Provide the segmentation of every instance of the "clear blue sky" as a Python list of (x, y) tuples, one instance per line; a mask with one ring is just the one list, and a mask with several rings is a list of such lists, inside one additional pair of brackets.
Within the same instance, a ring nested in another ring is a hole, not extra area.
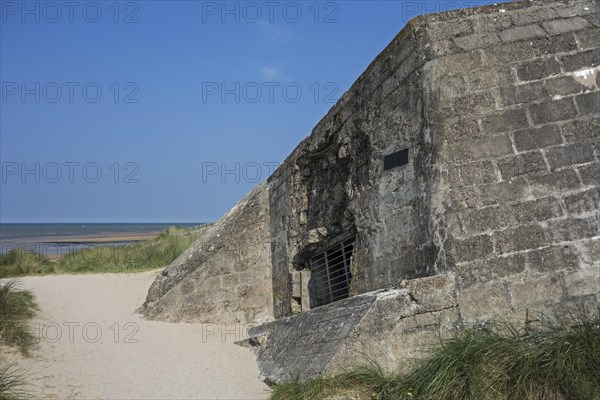
[(266, 179), (276, 164), (281, 163), (376, 56), (414, 15), (491, 3), (487, 1), (300, 1), (248, 2), (164, 1), (28, 2), (0, 0), (0, 160), (2, 164), (0, 199), (0, 222), (188, 222), (215, 221), (258, 182)]

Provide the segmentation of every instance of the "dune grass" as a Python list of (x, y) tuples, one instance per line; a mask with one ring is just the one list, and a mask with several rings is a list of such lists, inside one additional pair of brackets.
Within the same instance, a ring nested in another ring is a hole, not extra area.
[(32, 398), (26, 387), (24, 374), (22, 373), (14, 363), (7, 363), (3, 360), (0, 360), (0, 400), (27, 400)]
[(350, 369), (338, 375), (323, 377), (304, 382), (296, 378), (275, 387), (271, 395), (271, 400), (340, 399), (348, 398), (359, 399), (478, 400), (482, 399), (499, 400), (519, 399), (528, 400), (600, 400), (600, 311), (592, 315), (582, 315), (562, 323), (546, 321), (540, 326), (533, 329), (519, 331), (507, 325), (484, 329), (467, 328), (454, 338), (444, 341), (430, 350), (428, 356), (413, 363), (399, 373), (386, 372), (377, 363), (372, 361), (363, 366)]
[(199, 227), (183, 229), (172, 227), (167, 228), (155, 238), (126, 245), (113, 247), (101, 246), (85, 249), (65, 255), (57, 260), (53, 261), (43, 255), (16, 248), (0, 256), (0, 278), (57, 273), (112, 272), (132, 272), (163, 267), (168, 265), (198, 238), (199, 233), (206, 229), (207, 225)]
[(55, 267), (54, 263), (50, 261), (47, 257), (37, 253), (26, 251), (24, 249), (15, 248), (4, 254), (0, 254), (0, 278), (15, 277), (20, 276), (45, 274), (52, 273)]
[[(0, 284), (0, 346), (9, 346), (16, 347), (24, 355), (28, 355), (31, 348), (35, 343), (35, 337), (31, 330), (29, 323), (38, 310), (38, 306), (33, 295), (30, 291), (20, 289), (17, 281), (11, 280)], [(25, 388), (24, 376), (18, 369), (16, 364), (7, 362), (4, 357), (0, 357), (0, 400), (14, 400), (30, 398)]]
[(61, 272), (115, 272), (150, 269), (163, 267), (169, 264), (194, 242), (197, 238), (197, 230), (184, 229), (169, 227), (157, 237), (146, 241), (141, 241), (130, 245), (115, 247), (105, 247), (101, 246), (79, 251), (62, 258), (58, 264), (57, 269)]
[(0, 342), (6, 345), (17, 347), (22, 353), (26, 355), (29, 349), (35, 342), (35, 338), (28, 324), (29, 320), (34, 317), (39, 308), (35, 300), (34, 296), (30, 291), (20, 289), (18, 281), (14, 280), (10, 280), (0, 284)]

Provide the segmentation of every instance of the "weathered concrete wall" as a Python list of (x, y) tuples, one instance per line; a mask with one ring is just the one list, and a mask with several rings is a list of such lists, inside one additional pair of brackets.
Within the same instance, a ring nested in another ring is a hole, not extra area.
[[(275, 314), (279, 317), (292, 315), (290, 271), (306, 268), (310, 256), (349, 236), (357, 235), (352, 264), (351, 294), (359, 294), (394, 283), (400, 279), (431, 274), (434, 253), (427, 223), (428, 205), (424, 196), (428, 158), (423, 136), (424, 128), (422, 90), (418, 68), (425, 62), (419, 53), (420, 42), (416, 41), (413, 30), (405, 28), (359, 79), (269, 179), (273, 247)], [(405, 149), (409, 150), (409, 163), (402, 168), (386, 171), (382, 169), (384, 156)]]
[(146, 301), (139, 311), (148, 318), (175, 322), (254, 323), (269, 321), (273, 318), (272, 305), (272, 284), (270, 254), (268, 191), (266, 184), (261, 184), (242, 200), (227, 214), (215, 224), (207, 229), (203, 236), (199, 239), (169, 266), (162, 273), (150, 287)]
[(600, 289), (600, 162), (600, 93), (598, 84), (600, 73), (600, 13), (597, 1), (547, 2), (521, 2), (486, 8), (480, 13), (451, 13), (428, 17), (425, 28), (430, 60), (423, 66), (425, 113), (428, 131), (434, 146), (431, 160), (430, 229), (436, 241), (436, 271), (455, 274), (457, 281), (461, 316), (467, 321), (499, 314), (523, 318), (526, 310), (552, 310), (570, 303), (598, 302)]
[[(413, 20), (371, 64), (360, 78), (270, 178), (272, 253), (276, 316), (289, 316), (295, 308), (291, 294), (291, 270), (306, 268), (310, 256), (349, 235), (358, 237), (352, 262), (351, 296), (391, 285), (400, 280), (446, 272), (456, 274), (465, 305), (465, 318), (493, 312), (514, 312), (536, 304), (596, 299), (599, 255), (598, 230), (600, 191), (598, 185), (599, 75), (598, 2), (588, 1), (520, 2), (426, 16)], [(384, 156), (400, 149), (409, 149), (409, 164), (386, 171), (382, 170)], [(529, 296), (533, 289), (545, 288), (538, 296)], [(480, 300), (483, 288), (491, 294)], [(480, 310), (469, 308), (468, 304), (481, 305)]]
[[(460, 327), (496, 318), (522, 323), (527, 315), (543, 313), (559, 314), (570, 307), (600, 304), (600, 6), (594, 0), (550, 1), (523, 1), (420, 17), (408, 24), (269, 180), (275, 317), (288, 316), (298, 309), (292, 297), (291, 271), (304, 268), (310, 256), (347, 236), (356, 234), (357, 242), (352, 261), (351, 295), (375, 299), (358, 321), (346, 299), (328, 306), (322, 318), (316, 309), (284, 320), (286, 332), (322, 326), (335, 338), (327, 348), (328, 334), (319, 339), (280, 335), (280, 321), (271, 324), (259, 343), (259, 363), (268, 379), (278, 380), (284, 372), (301, 372), (307, 376), (351, 362), (360, 351), (371, 353), (384, 365), (395, 368), (402, 358), (417, 354), (419, 347)], [(409, 163), (384, 172), (384, 156), (400, 149), (409, 149)], [(352, 329), (338, 336), (337, 317), (329, 325), (323, 321), (339, 312), (338, 307), (346, 310)], [(282, 349), (291, 359), (304, 352), (317, 360), (315, 366), (305, 361), (290, 362), (272, 349)], [(407, 284), (385, 292), (367, 292), (395, 285), (402, 279), (411, 279)], [(298, 348), (296, 341), (310, 345)], [(427, 288), (409, 290), (407, 286)]]

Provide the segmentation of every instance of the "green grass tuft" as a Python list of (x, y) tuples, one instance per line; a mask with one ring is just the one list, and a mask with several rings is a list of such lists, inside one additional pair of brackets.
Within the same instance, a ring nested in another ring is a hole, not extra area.
[(14, 277), (19, 276), (44, 274), (53, 273), (56, 264), (52, 262), (46, 257), (37, 253), (18, 248), (14, 248), (4, 254), (0, 254), (0, 278)]
[[(28, 324), (38, 310), (33, 294), (29, 291), (20, 289), (17, 281), (11, 280), (0, 284), (0, 346), (13, 346), (19, 349), (23, 355), (28, 355), (30, 349), (35, 343), (35, 337)], [(24, 375), (18, 369), (16, 364), (6, 362), (5, 358), (0, 358), (0, 400), (9, 400), (29, 399), (30, 397), (25, 389)]]
[(336, 399), (340, 398), (391, 400), (391, 399), (446, 400), (477, 400), (481, 399), (498, 400), (520, 399), (527, 400), (600, 400), (600, 309), (593, 315), (572, 316), (561, 323), (545, 320), (537, 327), (519, 331), (505, 324), (485, 329), (465, 329), (454, 338), (446, 340), (431, 349), (427, 356), (412, 363), (400, 373), (387, 373), (373, 360), (364, 366), (350, 369), (338, 375), (319, 378), (304, 382), (296, 378), (275, 387), (271, 395), (272, 400)]
[(23, 354), (27, 354), (28, 350), (35, 342), (35, 338), (28, 325), (29, 320), (34, 317), (39, 308), (32, 293), (27, 290), (20, 290), (17, 280), (11, 280), (4, 283), (0, 283), (0, 342), (7, 345), (17, 347)]
[(66, 256), (61, 259), (57, 268), (61, 272), (107, 272), (138, 271), (163, 267), (169, 264), (194, 242), (197, 238), (197, 234), (192, 231), (169, 227), (157, 237), (150, 240), (138, 242), (130, 245), (115, 247), (96, 247), (76, 252)]
[(0, 400), (28, 400), (33, 397), (27, 392), (24, 374), (18, 370), (17, 366), (13, 363), (6, 363), (2, 360), (0, 360)]

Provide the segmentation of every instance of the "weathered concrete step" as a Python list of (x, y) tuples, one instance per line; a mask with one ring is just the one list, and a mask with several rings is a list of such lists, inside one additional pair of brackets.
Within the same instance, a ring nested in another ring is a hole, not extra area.
[(456, 300), (453, 277), (446, 275), (404, 281), (395, 288), (375, 291), (349, 298), (285, 318), (251, 328), (246, 339), (237, 343), (242, 346), (253, 348), (257, 355), (257, 362), (266, 384), (274, 384), (296, 376), (306, 379), (313, 378), (329, 370), (335, 370), (354, 362), (362, 346), (369, 347), (375, 358), (386, 364), (386, 359), (392, 352), (396, 358), (410, 351), (402, 348), (405, 342), (413, 344), (425, 331), (438, 333), (446, 327), (440, 317), (451, 324), (456, 321)]

